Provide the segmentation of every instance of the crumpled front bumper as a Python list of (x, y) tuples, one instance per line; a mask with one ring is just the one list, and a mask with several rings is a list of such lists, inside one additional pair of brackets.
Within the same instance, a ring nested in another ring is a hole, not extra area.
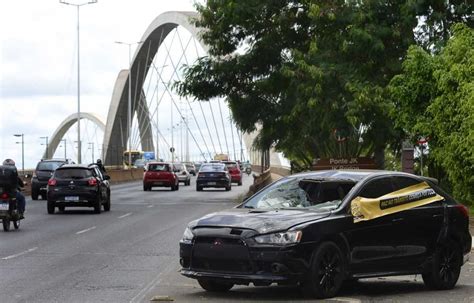
[(241, 247), (225, 247), (226, 244), (215, 244), (222, 240), (218, 237), (213, 244), (212, 242), (206, 243), (180, 243), (180, 261), (182, 268), (180, 272), (183, 275), (190, 278), (199, 279), (203, 278), (223, 280), (236, 284), (241, 284), (246, 285), (250, 283), (257, 285), (264, 285), (272, 283), (289, 284), (293, 284), (299, 281), (303, 280), (309, 270), (309, 258), (305, 248), (301, 245), (289, 247), (265, 246), (267, 247), (249, 247), (244, 241)]

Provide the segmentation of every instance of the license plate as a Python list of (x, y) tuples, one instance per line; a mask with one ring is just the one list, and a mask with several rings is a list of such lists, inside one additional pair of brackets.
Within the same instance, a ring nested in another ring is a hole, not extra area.
[(65, 201), (79, 201), (79, 197), (77, 196), (66, 196), (65, 199)]
[(211, 185), (216, 185), (216, 182), (209, 182), (206, 184)]
[(0, 203), (0, 210), (8, 210), (9, 208), (9, 204), (7, 203)]

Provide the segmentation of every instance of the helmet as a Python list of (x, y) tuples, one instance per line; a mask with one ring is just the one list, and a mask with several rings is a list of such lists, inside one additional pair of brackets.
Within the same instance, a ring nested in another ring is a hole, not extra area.
[(97, 159), (96, 163), (98, 164), (102, 164), (102, 163), (101, 159)]
[(6, 159), (3, 161), (3, 165), (6, 165), (15, 166), (15, 162), (11, 159)]

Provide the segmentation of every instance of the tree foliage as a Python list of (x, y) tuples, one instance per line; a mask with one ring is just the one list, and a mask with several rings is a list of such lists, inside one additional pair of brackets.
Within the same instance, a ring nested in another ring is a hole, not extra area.
[[(200, 16), (195, 25), (204, 29), (202, 39), (209, 47), (209, 55), (199, 59), (197, 63), (186, 69), (184, 81), (177, 85), (180, 94), (194, 97), (199, 100), (209, 100), (215, 97), (225, 97), (232, 111), (234, 119), (241, 129), (249, 132), (254, 130), (257, 123), (263, 126), (256, 143), (259, 147), (266, 148), (273, 144), (288, 157), (303, 166), (309, 166), (314, 158), (332, 156), (378, 155), (381, 164), (387, 142), (396, 142), (399, 135), (389, 117), (391, 106), (386, 94), (386, 87), (392, 77), (401, 72), (401, 63), (409, 46), (415, 43), (415, 33), (420, 15), (433, 22), (417, 30), (424, 32), (439, 25), (439, 21), (451, 20), (449, 16), (433, 16), (435, 1), (326, 0), (322, 1), (306, 0), (209, 0), (203, 5), (196, 5)], [(457, 8), (455, 1), (447, 1)]]
[(394, 116), (396, 123), (415, 138), (419, 135), (430, 136), (430, 157), (445, 170), (451, 183), (456, 196), (467, 202), (474, 203), (474, 34), (474, 30), (463, 24), (456, 24), (453, 28), (453, 36), (448, 42), (446, 47), (437, 55), (432, 55), (419, 47), (410, 47), (406, 61), (403, 64), (403, 73), (394, 77), (389, 87), (395, 103)]

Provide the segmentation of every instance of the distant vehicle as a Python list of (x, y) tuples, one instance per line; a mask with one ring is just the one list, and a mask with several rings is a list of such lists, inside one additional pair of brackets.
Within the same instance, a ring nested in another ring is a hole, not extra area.
[(203, 188), (209, 188), (207, 187), (216, 188), (224, 188), (228, 191), (232, 190), (231, 189), (231, 177), (226, 166), (222, 163), (207, 163), (202, 165), (199, 171), (196, 181), (196, 190), (201, 192)]
[(189, 162), (184, 162), (185, 165), (188, 172), (194, 176), (196, 176), (196, 171), (197, 173), (196, 166), (193, 164), (195, 163)]
[(32, 177), (31, 184), (31, 196), (33, 200), (38, 200), (40, 194), (44, 201), (46, 198), (46, 193), (48, 181), (51, 177), (56, 169), (61, 166), (70, 162), (70, 160), (66, 159), (47, 159), (45, 160), (41, 160), (37, 165)]
[(191, 176), (189, 172), (187, 171), (186, 166), (182, 163), (173, 163), (173, 170), (177, 176), (180, 182), (184, 183), (185, 186), (189, 186), (191, 182)]
[(235, 285), (246, 285), (250, 283), (261, 286), (273, 284), (300, 285), (306, 293), (317, 298), (335, 297), (344, 281), (385, 276), (421, 274), (426, 287), (441, 290), (453, 289), (460, 275), (461, 266), (469, 260), (472, 242), (469, 230), (469, 210), (463, 205), (458, 203), (430, 179), (405, 173), (383, 171), (333, 170), (297, 174), (280, 179), (257, 193), (235, 208), (206, 215), (189, 223), (180, 242), (180, 253), (181, 275), (195, 279), (207, 291), (222, 292), (227, 291)]
[(54, 214), (56, 206), (60, 211), (64, 211), (66, 207), (93, 207), (95, 213), (100, 214), (103, 206), (104, 211), (109, 211), (111, 207), (111, 202), (109, 176), (102, 173), (98, 166), (93, 164), (88, 166), (77, 164), (68, 164), (57, 168), (52, 177), (49, 179), (47, 189), (47, 208), (48, 214)]
[(132, 164), (136, 162), (139, 159), (143, 159), (144, 153), (143, 151), (134, 150), (128, 151), (128, 150), (123, 152), (123, 163), (124, 167), (129, 168), (132, 166), (130, 165), (129, 164), (129, 153), (131, 156), (131, 162)]
[(149, 160), (143, 159), (137, 159), (134, 163), (134, 167), (137, 168), (144, 168), (146, 165), (148, 161)]
[(179, 181), (177, 175), (173, 171), (172, 164), (164, 162), (158, 162), (152, 161), (147, 163), (143, 177), (143, 191), (150, 191), (154, 187), (170, 187), (172, 191), (179, 190)]
[(222, 154), (217, 154), (215, 155), (213, 160), (225, 161), (229, 161), (229, 156), (226, 154), (220, 153)]
[(194, 162), (195, 167), (196, 171), (196, 175), (198, 173), (202, 164), (206, 162)]
[(223, 161), (223, 162), (226, 166), (231, 176), (232, 183), (237, 183), (239, 187), (240, 186), (242, 185), (242, 173), (240, 169), (238, 164), (234, 161)]

